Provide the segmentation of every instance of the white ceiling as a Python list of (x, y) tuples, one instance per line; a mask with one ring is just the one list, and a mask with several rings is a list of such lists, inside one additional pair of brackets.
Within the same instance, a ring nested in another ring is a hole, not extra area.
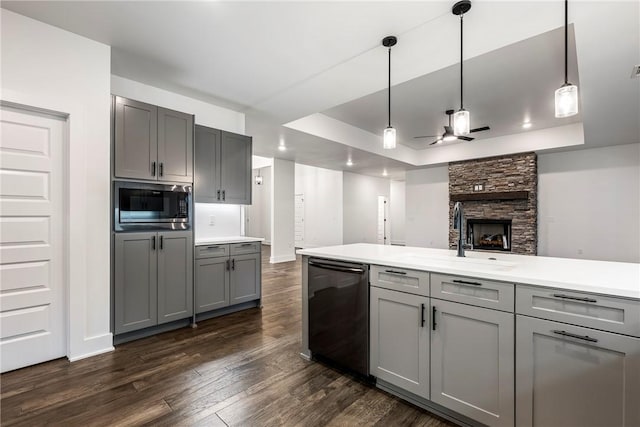
[[(379, 175), (385, 167), (401, 176), (403, 170), (422, 164), (454, 160), (452, 146), (422, 150), (420, 145), (402, 146), (392, 152), (380, 150), (380, 116), (384, 124), (384, 90), (386, 86), (386, 49), (380, 46), (381, 38), (392, 33), (400, 39), (393, 51), (394, 123), (406, 143), (417, 133), (435, 133), (446, 122), (445, 109), (457, 107), (458, 19), (450, 14), (451, 2), (281, 2), (45, 1), (3, 1), (1, 6), (112, 46), (112, 73), (247, 113), (247, 132), (254, 136), (254, 154), (288, 158), (307, 164)], [(562, 83), (561, 34), (563, 3), (557, 0), (546, 2), (476, 0), (465, 18), (466, 107), (472, 112), (472, 126), (489, 124), (493, 129), (470, 144), (457, 144), (456, 157), (473, 155), (480, 141), (499, 150), (505, 135), (519, 132), (518, 123), (529, 113), (536, 129), (567, 124), (574, 120), (557, 121), (549, 116), (554, 89)], [(575, 32), (575, 54), (570, 55), (572, 75), (578, 70), (580, 87), (584, 141), (586, 146), (640, 142), (640, 79), (630, 80), (632, 66), (640, 63), (640, 7), (638, 2), (580, 1), (571, 1), (569, 18)], [(541, 148), (553, 148), (553, 133), (546, 132)], [(290, 148), (284, 155), (275, 148), (282, 137)], [(344, 165), (350, 153), (354, 158), (354, 167)], [(327, 119), (314, 120), (323, 111)]]

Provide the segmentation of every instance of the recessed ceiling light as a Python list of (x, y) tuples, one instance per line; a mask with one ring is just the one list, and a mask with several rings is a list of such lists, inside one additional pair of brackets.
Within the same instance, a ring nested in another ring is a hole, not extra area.
[(525, 122), (522, 124), (522, 128), (524, 129), (528, 129), (532, 127), (532, 123), (530, 122)]
[(351, 159), (348, 159), (348, 161), (346, 163), (347, 166), (353, 166), (353, 163)]
[(388, 174), (386, 169), (384, 169), (382, 175), (386, 177)]
[(286, 151), (287, 147), (283, 144), (282, 144), (278, 146), (278, 149), (281, 151)]

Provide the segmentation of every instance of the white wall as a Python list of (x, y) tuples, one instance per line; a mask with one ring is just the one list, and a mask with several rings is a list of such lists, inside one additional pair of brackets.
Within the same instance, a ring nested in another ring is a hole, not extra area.
[(1, 83), (3, 100), (69, 114), (69, 148), (65, 155), (68, 184), (66, 209), (68, 222), (67, 238), (68, 244), (66, 260), (67, 264), (68, 358), (74, 360), (113, 349), (110, 330), (110, 171), (110, 47), (8, 11), (1, 8)]
[(295, 171), (294, 162), (275, 158), (273, 162), (272, 171), (271, 228), (271, 255), (270, 262), (275, 263), (295, 260), (294, 233), (294, 188)]
[(538, 237), (538, 255), (630, 262), (640, 262), (640, 143), (559, 153), (538, 155), (539, 186)]
[(448, 180), (448, 165), (408, 171), (406, 177), (406, 245), (423, 247), (448, 249), (448, 203), (449, 197)]
[(196, 124), (243, 134), (245, 130), (245, 114), (218, 106), (152, 86), (118, 76), (111, 75), (111, 93), (117, 95), (175, 110), (195, 115)]
[(385, 178), (377, 178), (348, 172), (344, 172), (343, 177), (343, 240), (344, 244), (356, 243), (377, 243), (378, 205), (378, 196), (385, 196), (388, 198), (390, 194), (390, 180)]
[[(271, 244), (271, 194), (272, 188), (271, 181), (272, 177), (271, 166), (252, 170), (252, 205), (245, 207), (245, 215), (246, 225), (245, 232), (247, 236), (260, 237), (265, 239), (264, 244)], [(255, 183), (255, 178), (259, 173), (262, 178), (263, 182), (260, 186)]]
[(405, 245), (405, 233), (406, 211), (405, 205), (406, 201), (405, 192), (406, 194), (406, 186), (405, 181), (391, 181), (390, 186), (390, 198), (389, 202), (390, 206), (389, 212), (390, 230), (390, 234), (391, 244), (398, 245)]
[(195, 241), (211, 238), (233, 236), (241, 236), (241, 210), (243, 208), (239, 205), (232, 205), (208, 203), (194, 203), (194, 223)]
[(343, 244), (343, 208), (342, 204), (343, 184), (343, 172), (305, 165), (295, 164), (295, 194), (304, 194), (304, 241), (295, 243), (304, 248), (337, 245)]

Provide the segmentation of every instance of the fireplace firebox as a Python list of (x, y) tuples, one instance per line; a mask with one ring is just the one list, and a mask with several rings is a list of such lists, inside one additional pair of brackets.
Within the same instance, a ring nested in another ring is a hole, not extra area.
[(466, 235), (467, 243), (471, 245), (472, 249), (503, 251), (511, 251), (512, 221), (507, 219), (502, 220), (490, 219), (467, 219)]

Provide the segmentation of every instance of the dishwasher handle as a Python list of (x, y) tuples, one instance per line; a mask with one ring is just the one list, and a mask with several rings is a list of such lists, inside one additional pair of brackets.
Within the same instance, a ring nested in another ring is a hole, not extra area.
[(365, 270), (361, 268), (346, 267), (330, 264), (326, 264), (315, 261), (309, 261), (308, 264), (315, 267), (330, 270), (349, 273), (360, 274), (365, 273)]

